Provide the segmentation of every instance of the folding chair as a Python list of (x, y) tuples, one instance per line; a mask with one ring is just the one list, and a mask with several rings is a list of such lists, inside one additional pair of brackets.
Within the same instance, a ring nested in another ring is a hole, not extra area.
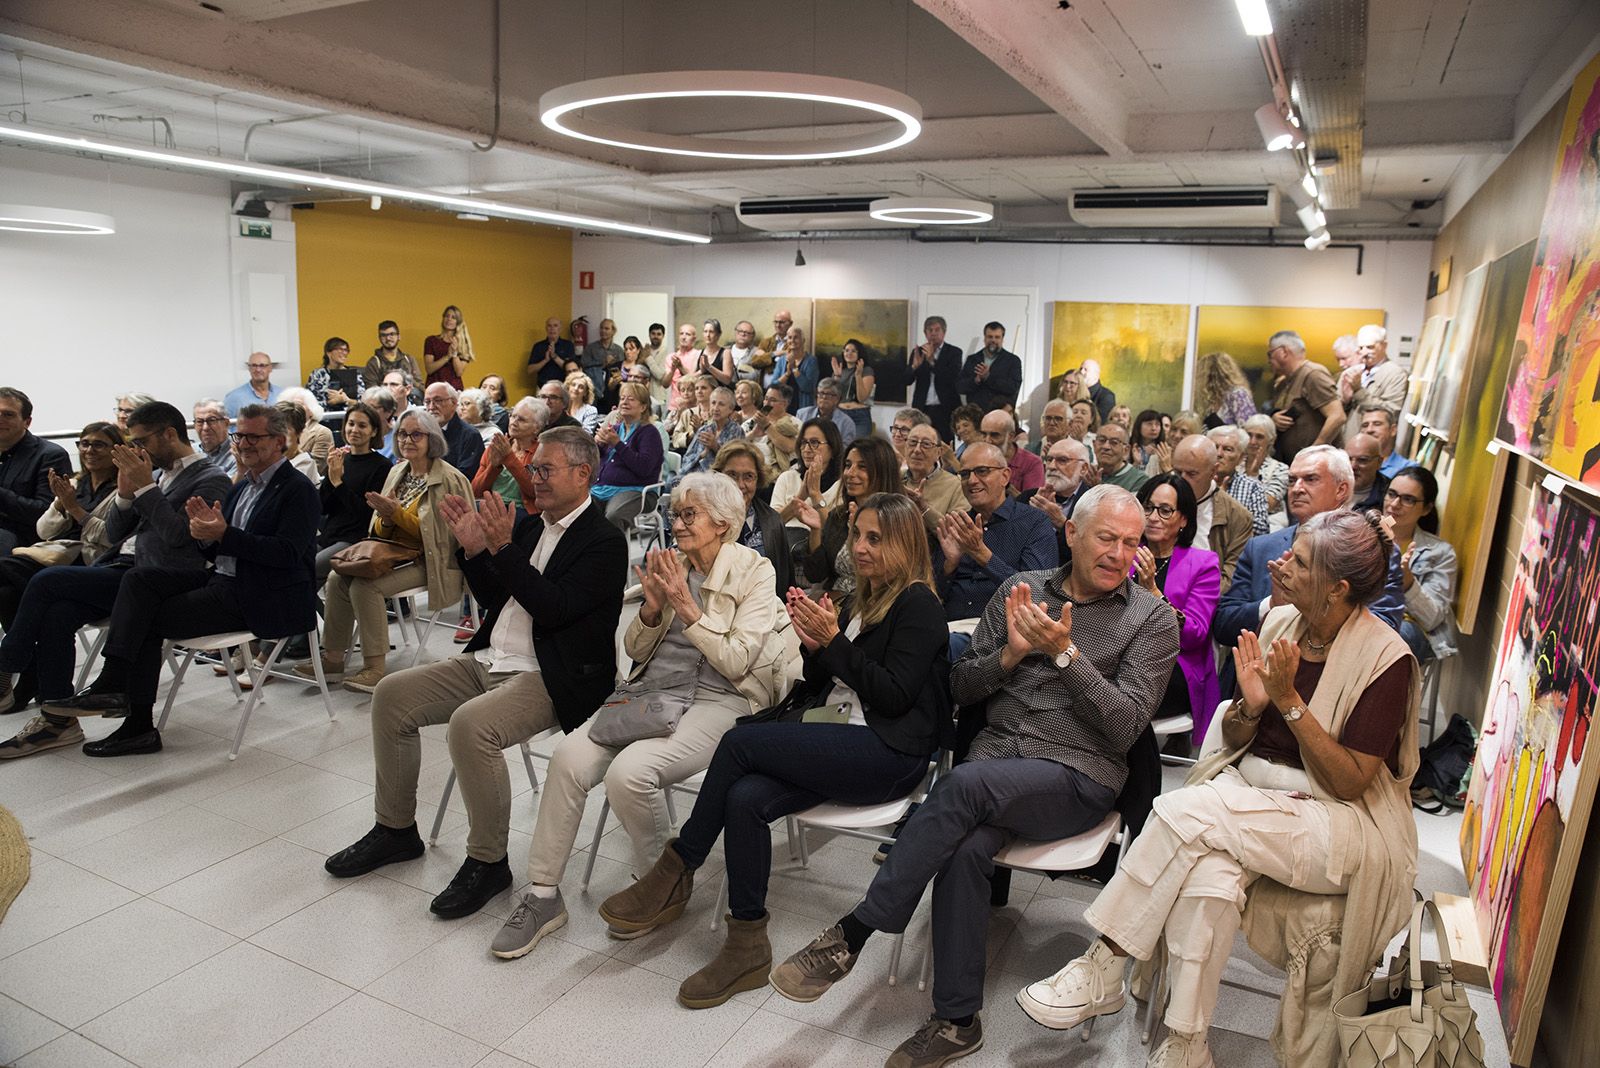
[[(598, 848), (605, 831), (610, 812), (608, 796), (603, 802), (601, 813), (591, 840), (589, 852), (581, 885), (582, 890), (587, 891), (589, 886), (598, 853)], [(678, 820), (672, 797), (674, 791), (681, 791), (691, 796), (697, 795), (699, 786), (703, 781), (705, 772), (699, 772), (680, 783), (670, 783), (663, 786), (664, 799), (668, 810), (669, 820), (676, 827)]]
[[(429, 591), (425, 584), (406, 589), (390, 595), (389, 599), (391, 607), (399, 624), (402, 645), (410, 644), (408, 631), (408, 616), (403, 611), (403, 605), (410, 604), (409, 627), (416, 640), (416, 649), (408, 666), (413, 667), (419, 662), (433, 626), (440, 625), (439, 620), (444, 611), (443, 606), (434, 609), (425, 620), (420, 617), (416, 602)], [(451, 622), (452, 631), (458, 625)]]
[[(164, 728), (187, 670), (201, 651), (218, 653), (225, 664), (237, 698), (240, 691), (229, 653), (230, 649), (263, 640), (250, 631), (234, 631), (174, 640), (168, 644), (174, 649), (184, 649), (185, 655), (177, 668), (157, 725), (158, 730)], [(303, 684), (308, 681), (302, 676), (278, 669), (277, 664), (290, 638), (272, 640), (266, 661), (258, 664), (252, 661), (250, 672), (252, 687), (239, 721), (228, 757), (230, 761), (236, 759), (250, 717), (257, 703), (264, 700), (264, 683), (269, 676)], [(315, 680), (331, 723), (336, 717), (323, 671), (319, 637), (314, 627), (306, 635), (315, 672)]]
[[(532, 762), (531, 742), (539, 741), (553, 737), (560, 733), (561, 728), (557, 726), (548, 729), (519, 744), (519, 748), (531, 788), (536, 793), (539, 789), (538, 776)], [(456, 773), (453, 767), (447, 778), (429, 837), (429, 845), (436, 844), (448, 805), (456, 783)], [(541, 753), (541, 757), (548, 757)]]

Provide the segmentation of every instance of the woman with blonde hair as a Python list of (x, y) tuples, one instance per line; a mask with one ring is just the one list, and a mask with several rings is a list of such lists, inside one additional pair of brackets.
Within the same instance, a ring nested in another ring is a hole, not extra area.
[(462, 312), (456, 305), (449, 305), (442, 312), (440, 333), (425, 338), (424, 357), (427, 384), (446, 382), (459, 392), (464, 387), (463, 376), (467, 365), (474, 361), (472, 344)]
[[(719, 836), (723, 839), (730, 912), (725, 945), (713, 960), (681, 984), (678, 1000), (690, 1009), (718, 1006), (739, 992), (765, 987), (772, 964), (765, 901), (771, 862), (770, 822), (820, 803), (878, 804), (910, 794), (922, 779), (950, 717), (948, 634), (942, 607), (934, 591), (927, 535), (918, 509), (901, 494), (875, 494), (859, 502), (851, 549), (859, 587), (852, 609), (841, 613), (827, 596), (815, 602), (796, 589), (788, 594), (788, 614), (802, 645), (803, 678), (778, 707), (786, 711), (772, 721), (741, 726), (724, 735), (713, 756), (691, 816), (648, 873), (601, 905), (600, 914), (618, 937), (633, 938), (683, 915), (696, 876)], [(801, 710), (820, 708), (813, 723), (801, 719)]]
[(1241, 425), (1257, 412), (1248, 381), (1233, 357), (1226, 352), (1216, 351), (1201, 355), (1196, 362), (1194, 384), (1194, 399), (1197, 410), (1204, 414), (1209, 425)]
[(643, 382), (630, 381), (620, 384), (617, 405), (596, 432), (596, 443), (600, 450), (601, 460), (590, 495), (604, 506), (607, 520), (626, 533), (643, 508), (643, 488), (661, 480), (665, 446), (664, 437), (655, 424), (649, 386)]
[(568, 398), (568, 413), (581, 424), (583, 429), (592, 435), (599, 428), (601, 416), (594, 402), (594, 385), (588, 374), (580, 370), (570, 372), (562, 382)]

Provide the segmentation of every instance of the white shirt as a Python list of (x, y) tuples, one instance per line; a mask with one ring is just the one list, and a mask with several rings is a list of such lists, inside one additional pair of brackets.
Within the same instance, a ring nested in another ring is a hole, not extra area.
[(1197, 514), (1194, 544), (1203, 547), (1209, 547), (1209, 534), (1213, 521), (1213, 500), (1219, 488), (1213, 483), (1212, 489), (1197, 505)]
[[(492, 673), (540, 671), (532, 636), (532, 617), (516, 599), (509, 597), (493, 628), (488, 646), (475, 652), (475, 658)], [(568, 528), (590, 505), (592, 498), (586, 496), (583, 502), (561, 519), (554, 521), (543, 515), (544, 529), (529, 559), (530, 565), (541, 572), (545, 569)]]
[[(941, 403), (936, 386), (936, 377), (930, 374), (925, 402), (926, 406), (935, 406)], [(932, 367), (940, 349), (935, 347), (928, 357), (928, 365)], [(925, 344), (924, 351), (929, 347)]]

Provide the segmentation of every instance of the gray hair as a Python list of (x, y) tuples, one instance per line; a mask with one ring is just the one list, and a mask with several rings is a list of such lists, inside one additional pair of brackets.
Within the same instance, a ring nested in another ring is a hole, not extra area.
[(1352, 334), (1345, 334), (1335, 339), (1331, 347), (1335, 353), (1345, 353), (1354, 354), (1358, 347), (1357, 338)]
[(445, 391), (445, 395), (454, 400), (458, 400), (460, 395), (453, 385), (447, 382), (437, 381), (432, 383), (428, 383), (424, 390), (424, 393), (435, 386), (443, 386)]
[(1267, 348), (1269, 352), (1281, 346), (1289, 348), (1299, 354), (1305, 354), (1306, 346), (1302, 337), (1296, 332), (1292, 330), (1282, 330), (1275, 333), (1268, 339)]
[(728, 387), (719, 385), (713, 388), (711, 395), (713, 397), (720, 395), (724, 395), (731, 405), (736, 405), (737, 403), (734, 391)]
[(914, 407), (905, 407), (896, 411), (893, 416), (892, 421), (897, 421), (903, 418), (909, 421), (909, 429), (919, 426), (932, 424), (931, 418), (923, 411)]
[(1059, 446), (1066, 446), (1068, 452), (1073, 454), (1072, 458), (1088, 462), (1090, 458), (1090, 451), (1087, 445), (1079, 439), (1069, 435), (1051, 443), (1046, 458)]
[(538, 431), (542, 432), (548, 424), (551, 415), (549, 407), (541, 398), (530, 396), (524, 396), (512, 406), (512, 412), (521, 411), (533, 421)]
[(289, 423), (285, 412), (273, 405), (247, 404), (238, 409), (235, 419), (237, 424), (245, 419), (262, 418), (266, 419), (269, 434), (287, 440), (289, 432)]
[(303, 387), (296, 386), (283, 389), (279, 395), (279, 401), (287, 401), (296, 404), (304, 410), (311, 421), (319, 421), (325, 413), (323, 408), (310, 391)]
[(1327, 444), (1306, 446), (1295, 455), (1294, 460), (1308, 459), (1322, 464), (1328, 475), (1338, 482), (1343, 482), (1346, 487), (1346, 493), (1339, 507), (1348, 507), (1354, 488), (1354, 474), (1348, 455), (1342, 450)]
[(1246, 448), (1249, 442), (1248, 433), (1240, 427), (1232, 424), (1226, 424), (1207, 431), (1206, 437), (1215, 440), (1220, 436), (1230, 437), (1234, 442), (1236, 448), (1242, 451)]
[[(217, 399), (208, 397), (195, 402), (192, 409), (196, 414), (206, 411), (214, 411), (226, 415), (226, 407), (223, 402)], [(118, 402), (122, 401), (126, 397), (118, 397)]]
[(736, 484), (727, 475), (715, 472), (697, 472), (684, 476), (674, 487), (671, 494), (671, 506), (674, 511), (680, 510), (682, 505), (691, 499), (706, 511), (712, 520), (725, 526), (722, 536), (723, 543), (731, 543), (737, 540), (741, 532), (746, 511), (743, 495)]
[(492, 404), (487, 390), (480, 388), (474, 387), (461, 390), (458, 396), (458, 403), (470, 403), (478, 409), (481, 418), (488, 422), (492, 413)]
[(446, 456), (448, 452), (448, 444), (436, 418), (424, 409), (412, 407), (400, 416), (395, 428), (397, 433), (408, 420), (416, 421), (417, 426), (427, 435), (427, 459), (432, 460)]
[(1360, 413), (1363, 415), (1374, 412), (1382, 412), (1386, 415), (1391, 426), (1398, 427), (1399, 423), (1399, 408), (1394, 405), (1380, 401), (1363, 403), (1360, 407)]
[(595, 440), (580, 427), (560, 426), (542, 432), (538, 439), (540, 445), (547, 444), (562, 449), (566, 461), (574, 467), (587, 465), (589, 469), (589, 484), (593, 484), (600, 467), (600, 452)]
[(819, 380), (816, 386), (816, 392), (820, 392), (826, 389), (837, 393), (839, 390), (839, 381), (836, 377), (828, 376)]
[(392, 420), (395, 414), (397, 403), (392, 393), (385, 387), (379, 385), (370, 387), (364, 390), (361, 396), (361, 403), (377, 408), (386, 420)]
[(1362, 513), (1340, 510), (1320, 513), (1300, 524), (1294, 540), (1307, 539), (1311, 569), (1319, 592), (1343, 579), (1350, 584), (1349, 601), (1356, 605), (1370, 604), (1383, 592), (1386, 586), (1393, 543), (1381, 526), (1377, 510)]
[[(1365, 324), (1359, 328), (1356, 336), (1358, 344), (1363, 343), (1376, 345), (1386, 343), (1388, 334), (1386, 327), (1379, 324)], [(1362, 342), (1364, 338), (1369, 340)]]
[(1132, 508), (1143, 512), (1136, 496), (1124, 488), (1107, 483), (1102, 483), (1087, 490), (1079, 499), (1073, 510), (1072, 520), (1077, 528), (1083, 528), (1095, 519), (1101, 511), (1108, 509), (1121, 509)]
[(1251, 431), (1260, 431), (1266, 438), (1268, 445), (1274, 444), (1277, 437), (1277, 428), (1271, 417), (1264, 414), (1258, 414), (1250, 417), (1243, 422), (1242, 427), (1247, 433)]
[[(130, 407), (135, 408), (154, 402), (157, 398), (149, 394), (137, 391), (126, 392), (115, 396), (115, 402), (120, 405), (124, 402), (128, 403)], [(219, 402), (212, 402), (220, 405)]]

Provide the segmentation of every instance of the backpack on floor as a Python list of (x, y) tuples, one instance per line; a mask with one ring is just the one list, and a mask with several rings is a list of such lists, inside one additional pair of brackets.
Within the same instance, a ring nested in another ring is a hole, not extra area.
[(1468, 782), (1476, 750), (1476, 731), (1464, 717), (1454, 713), (1446, 728), (1421, 750), (1420, 763), (1411, 787), (1414, 805), (1421, 810), (1434, 814), (1464, 808)]

